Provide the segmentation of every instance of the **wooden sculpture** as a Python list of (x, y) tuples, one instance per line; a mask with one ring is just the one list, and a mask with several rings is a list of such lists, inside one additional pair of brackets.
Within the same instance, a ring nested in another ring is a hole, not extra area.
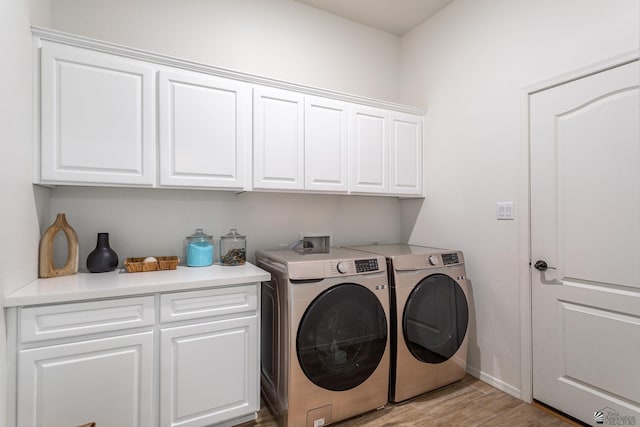
[[(74, 229), (68, 224), (64, 213), (58, 213), (55, 222), (46, 230), (40, 242), (39, 261), (39, 277), (46, 278), (76, 274), (78, 270), (79, 251), (78, 236)], [(55, 236), (59, 232), (63, 232), (66, 237), (68, 245), (68, 252), (65, 265), (59, 269), (56, 268), (53, 261), (53, 245)]]

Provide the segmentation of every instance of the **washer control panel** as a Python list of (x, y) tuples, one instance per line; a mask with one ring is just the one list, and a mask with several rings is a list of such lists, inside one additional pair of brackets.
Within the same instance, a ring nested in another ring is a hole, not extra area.
[(339, 273), (344, 274), (346, 274), (349, 270), (348, 264), (344, 262), (338, 262), (336, 265), (336, 269)]
[(326, 277), (332, 277), (345, 275), (364, 274), (381, 271), (385, 271), (383, 267), (381, 270), (379, 259), (375, 258), (369, 259), (346, 259), (334, 261), (326, 261), (327, 272)]
[(371, 272), (379, 271), (378, 260), (374, 258), (375, 259), (355, 260), (356, 272), (358, 273)]

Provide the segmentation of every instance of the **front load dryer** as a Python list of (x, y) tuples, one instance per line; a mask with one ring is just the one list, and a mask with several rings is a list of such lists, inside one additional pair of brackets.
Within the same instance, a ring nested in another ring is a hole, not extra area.
[(271, 280), (262, 283), (261, 366), (262, 397), (281, 427), (319, 427), (382, 407), (388, 402), (390, 363), (389, 336), (389, 293), (385, 259), (381, 256), (343, 249), (332, 249), (327, 253), (315, 253), (301, 254), (293, 250), (256, 251), (257, 266), (271, 273)]
[(357, 250), (385, 256), (387, 261), (391, 291), (391, 339), (392, 357), (389, 401), (399, 402), (460, 380), (465, 376), (466, 369), (469, 311), (468, 288), (462, 251), (458, 251), (402, 244), (351, 247)]

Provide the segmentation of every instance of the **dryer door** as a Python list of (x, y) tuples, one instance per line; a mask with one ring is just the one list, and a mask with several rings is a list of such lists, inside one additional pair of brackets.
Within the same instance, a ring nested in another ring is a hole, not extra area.
[(305, 375), (317, 386), (334, 391), (342, 391), (354, 388), (364, 382), (376, 369), (383, 356), (387, 341), (387, 321), (384, 310), (379, 300), (372, 291), (358, 284), (346, 283), (334, 286), (324, 291), (310, 303), (302, 318), (297, 332), (296, 349), (299, 362)]
[(403, 331), (406, 344), (413, 356), (422, 362), (435, 364), (444, 362), (453, 356), (462, 345), (468, 324), (468, 306), (463, 289), (449, 276), (442, 274), (433, 274), (421, 280), (413, 289), (406, 302), (403, 317)]

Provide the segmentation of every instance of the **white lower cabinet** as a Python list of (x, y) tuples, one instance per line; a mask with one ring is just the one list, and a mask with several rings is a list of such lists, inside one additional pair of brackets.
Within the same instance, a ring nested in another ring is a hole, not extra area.
[(207, 426), (254, 412), (259, 406), (257, 389), (258, 375), (256, 353), (257, 341), (256, 324), (258, 318), (255, 315), (241, 318), (161, 329), (160, 399), (163, 404), (160, 409), (160, 426)]
[(134, 297), (8, 308), (9, 347), (16, 350), (8, 360), (15, 360), (15, 401), (15, 413), (10, 397), (8, 426), (29, 427), (75, 427), (94, 422), (97, 427), (187, 427), (236, 424), (253, 419), (259, 407), (258, 283), (244, 283), (236, 285), (186, 291), (158, 293)]
[(138, 426), (151, 426), (153, 417), (153, 331), (141, 333), (34, 348), (20, 351), (18, 355), (18, 398), (17, 425), (42, 427), (79, 426), (93, 422), (99, 427)]

